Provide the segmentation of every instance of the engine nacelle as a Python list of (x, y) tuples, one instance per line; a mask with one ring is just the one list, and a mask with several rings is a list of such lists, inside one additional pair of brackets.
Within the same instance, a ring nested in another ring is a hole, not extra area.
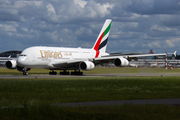
[(16, 60), (10, 60), (6, 62), (6, 67), (9, 69), (16, 69), (17, 65), (17, 64)]
[(85, 62), (81, 62), (79, 65), (79, 68), (82, 70), (90, 70), (94, 69), (95, 66), (93, 62), (88, 61), (83, 61)]
[(116, 58), (114, 61), (114, 65), (118, 67), (124, 67), (129, 65), (129, 61), (127, 59), (123, 58)]

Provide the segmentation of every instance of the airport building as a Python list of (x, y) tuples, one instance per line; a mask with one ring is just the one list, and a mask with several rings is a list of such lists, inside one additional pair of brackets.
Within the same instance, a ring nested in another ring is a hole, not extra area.
[[(176, 55), (176, 57), (171, 54), (170, 54), (168, 55), (167, 56), (167, 66), (166, 63), (166, 56), (158, 56), (144, 57), (140, 57), (131, 59), (129, 63), (130, 67), (154, 67), (165, 68), (166, 66), (168, 67), (172, 67), (176, 68), (176, 67), (180, 68), (180, 55)], [(112, 56), (116, 55), (114, 56), (118, 55), (116, 56), (120, 55), (124, 56), (133, 55), (138, 55), (142, 54), (142, 55), (145, 53), (126, 53), (128, 54), (122, 53), (113, 53), (111, 54)], [(153, 50), (151, 49), (149, 53), (150, 54), (154, 54)], [(112, 64), (107, 64), (104, 66), (115, 66)]]
[(18, 50), (10, 50), (12, 51), (7, 51), (0, 53), (0, 57), (6, 57), (17, 58), (22, 51)]
[(15, 59), (19, 56), (22, 51), (18, 50), (10, 50), (12, 51), (7, 51), (0, 53), (0, 67), (6, 66), (5, 65), (6, 61), (13, 59)]
[[(163, 68), (168, 67), (172, 67), (176, 68), (177, 66), (179, 69), (180, 65), (180, 56), (178, 55), (175, 56), (171, 54), (170, 54), (166, 56), (162, 56), (146, 57), (139, 58), (136, 60), (131, 60), (130, 62), (130, 66), (135, 67), (159, 67)], [(154, 54), (153, 50), (150, 50), (149, 54)]]

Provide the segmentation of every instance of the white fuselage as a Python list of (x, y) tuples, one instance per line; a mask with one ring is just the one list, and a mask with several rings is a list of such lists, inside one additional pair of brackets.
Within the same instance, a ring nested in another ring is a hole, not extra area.
[[(29, 68), (42, 68), (51, 69), (55, 69), (55, 66), (54, 68), (53, 64), (58, 63), (64, 63), (70, 61), (85, 60), (83, 61), (88, 60), (94, 58), (95, 58), (96, 52), (95, 50), (91, 49), (73, 48), (55, 47), (42, 47), (36, 46), (38, 47), (31, 47), (24, 50), (18, 58), (17, 62), (18, 66)], [(99, 57), (100, 56), (103, 54), (103, 55), (106, 53), (100, 53)]]

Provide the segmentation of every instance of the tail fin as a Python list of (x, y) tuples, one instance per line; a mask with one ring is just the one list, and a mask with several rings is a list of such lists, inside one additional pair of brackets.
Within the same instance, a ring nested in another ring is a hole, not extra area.
[(93, 48), (96, 52), (96, 54), (95, 58), (97, 58), (98, 57), (100, 52), (101, 52), (105, 53), (107, 45), (107, 43), (110, 31), (111, 24), (112, 20), (111, 19), (107, 19), (104, 24), (98, 37), (93, 47)]

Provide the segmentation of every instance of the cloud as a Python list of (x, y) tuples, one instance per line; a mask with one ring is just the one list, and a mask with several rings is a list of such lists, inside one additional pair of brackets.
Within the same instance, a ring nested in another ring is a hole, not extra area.
[(125, 8), (129, 11), (134, 12), (140, 14), (151, 14), (149, 15), (156, 14), (178, 14), (180, 10), (179, 5), (179, 0), (171, 0), (173, 1), (165, 0), (138, 0), (134, 1), (131, 1), (131, 4), (130, 4)]
[(11, 25), (2, 25), (4, 24), (0, 25), (0, 29), (5, 31), (6, 32), (16, 32), (17, 31), (15, 27)]
[(67, 0), (63, 1), (55, 0), (37, 0), (39, 1), (29, 0), (25, 1), (19, 0), (0, 0), (0, 40), (1, 44), (0, 47), (1, 51), (13, 49), (24, 49), (31, 46), (38, 45), (53, 46), (86, 47), (92, 47), (98, 35), (105, 20), (109, 18), (113, 20), (109, 39), (107, 49), (108, 52), (140, 52), (149, 51), (149, 49), (153, 49), (157, 52), (179, 50), (180, 26), (180, 4), (179, 0), (127, 0), (78, 0)]
[(175, 28), (171, 28), (165, 27), (161, 27), (157, 25), (155, 25), (150, 28), (154, 31), (160, 31), (164, 32), (167, 31), (168, 32), (173, 31), (177, 31), (179, 29)]
[(81, 0), (74, 0), (74, 3), (80, 5), (83, 9), (87, 3), (87, 1)]

